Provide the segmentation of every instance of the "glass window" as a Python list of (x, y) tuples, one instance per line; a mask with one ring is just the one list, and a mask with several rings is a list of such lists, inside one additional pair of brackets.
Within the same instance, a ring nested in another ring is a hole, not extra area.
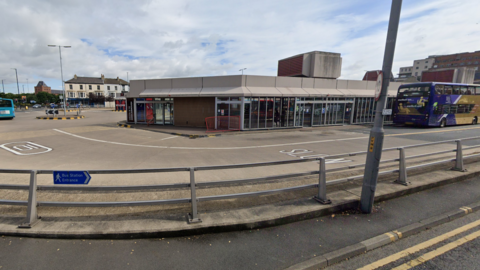
[(73, 85), (70, 84), (69, 87), (69, 89), (73, 89)]
[(460, 95), (461, 91), (460, 93), (460, 86), (453, 86), (453, 94), (456, 95)]
[(463, 95), (467, 94), (467, 87), (465, 86), (460, 86), (460, 94)]
[(445, 94), (448, 95), (452, 95), (453, 93), (453, 87), (450, 85), (445, 85), (444, 90), (445, 88)]
[(117, 90), (117, 86), (115, 86), (115, 90)]
[(89, 90), (92, 90), (92, 85), (89, 85)]
[(236, 97), (230, 97), (230, 101), (240, 101), (241, 99), (242, 98)]
[(97, 90), (100, 90), (100, 86), (98, 84), (97, 86)]
[(472, 86), (468, 86), (468, 91), (467, 89), (466, 95), (475, 95), (475, 87)]
[(440, 95), (444, 94), (444, 85), (435, 85), (435, 90), (436, 94)]
[(264, 97), (259, 99), (259, 128), (264, 128), (266, 127), (267, 111), (267, 99)]
[(83, 85), (80, 85), (80, 90), (83, 90)]
[(258, 128), (259, 107), (259, 103), (258, 98), (252, 98), (251, 101), (251, 112), (250, 117), (251, 117), (250, 121), (251, 125), (251, 128), (254, 129)]
[(107, 86), (107, 90), (110, 90), (110, 86)]
[(217, 101), (229, 101), (229, 97), (217, 97)]
[(480, 95), (480, 86), (477, 86), (476, 89), (475, 95), (476, 93), (476, 95)]

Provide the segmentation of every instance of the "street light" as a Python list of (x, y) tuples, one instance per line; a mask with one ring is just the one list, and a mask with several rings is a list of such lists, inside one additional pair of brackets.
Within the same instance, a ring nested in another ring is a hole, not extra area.
[(18, 77), (17, 70), (16, 68), (12, 68), (10, 69), (15, 69), (16, 75), (17, 86), (17, 90), (18, 94), (20, 94), (19, 91)]
[(66, 117), (66, 99), (67, 99), (65, 91), (63, 76), (62, 60), (61, 53), (61, 47), (67, 48), (71, 48), (71, 46), (53, 45), (48, 45), (48, 47), (57, 47), (59, 48), (60, 62), (61, 72), (61, 76), (63, 92), (64, 96), (63, 101), (64, 114)]
[(243, 75), (243, 71), (247, 69), (248, 68), (244, 68), (239, 70), (240, 71), (242, 71), (242, 75)]

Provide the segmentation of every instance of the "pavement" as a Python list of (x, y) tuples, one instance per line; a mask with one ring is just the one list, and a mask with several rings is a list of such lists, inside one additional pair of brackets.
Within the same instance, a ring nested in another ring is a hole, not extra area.
[[(333, 201), (331, 205), (321, 205), (311, 198), (316, 194), (317, 190), (313, 189), (276, 195), (266, 195), (255, 197), (203, 202), (199, 203), (199, 217), (202, 223), (188, 224), (186, 215), (190, 210), (190, 204), (180, 204), (165, 208), (157, 206), (135, 207), (98, 208), (69, 208), (39, 207), (39, 214), (42, 218), (37, 224), (30, 229), (20, 229), (16, 227), (25, 221), (26, 207), (18, 206), (10, 206), (10, 212), (5, 210), (0, 218), (0, 235), (58, 238), (116, 238), (169, 237), (254, 229), (280, 225), (323, 216), (344, 211), (357, 209), (361, 190), (361, 181), (352, 181), (347, 183), (329, 186), (327, 192), (327, 197)], [(382, 201), (478, 176), (480, 175), (480, 164), (476, 162), (466, 165), (467, 172), (450, 171), (451, 165), (432, 168), (436, 171), (422, 169), (409, 174), (410, 186), (405, 186), (394, 183), (395, 175), (381, 177), (376, 192), (376, 202)], [(106, 195), (101, 193), (93, 194), (81, 191), (77, 198), (88, 197), (90, 202)], [(149, 190), (144, 192), (136, 192), (138, 201), (156, 192)], [(221, 189), (210, 189), (210, 195), (225, 191)], [(68, 192), (60, 192), (60, 196), (70, 197), (75, 196)], [(120, 208), (132, 209), (130, 212), (115, 212)], [(25, 191), (13, 190), (16, 196)], [(119, 191), (120, 198), (125, 197), (125, 193)], [(188, 197), (189, 189), (183, 192)], [(205, 196), (200, 191), (198, 197)]]

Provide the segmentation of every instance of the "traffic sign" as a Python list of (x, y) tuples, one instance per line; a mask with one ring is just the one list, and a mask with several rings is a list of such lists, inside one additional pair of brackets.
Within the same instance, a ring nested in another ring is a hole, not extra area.
[(54, 184), (83, 184), (87, 185), (90, 181), (91, 177), (87, 171), (55, 171), (53, 172)]
[(383, 73), (379, 71), (376, 83), (375, 94), (375, 101), (378, 101), (380, 97), (382, 85), (383, 83)]

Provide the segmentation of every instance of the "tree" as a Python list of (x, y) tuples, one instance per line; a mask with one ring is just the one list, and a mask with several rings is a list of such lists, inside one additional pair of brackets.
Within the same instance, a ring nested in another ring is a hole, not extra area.
[(102, 106), (105, 102), (105, 96), (101, 95), (97, 95), (93, 93), (89, 93), (89, 102), (95, 104), (102, 104)]

